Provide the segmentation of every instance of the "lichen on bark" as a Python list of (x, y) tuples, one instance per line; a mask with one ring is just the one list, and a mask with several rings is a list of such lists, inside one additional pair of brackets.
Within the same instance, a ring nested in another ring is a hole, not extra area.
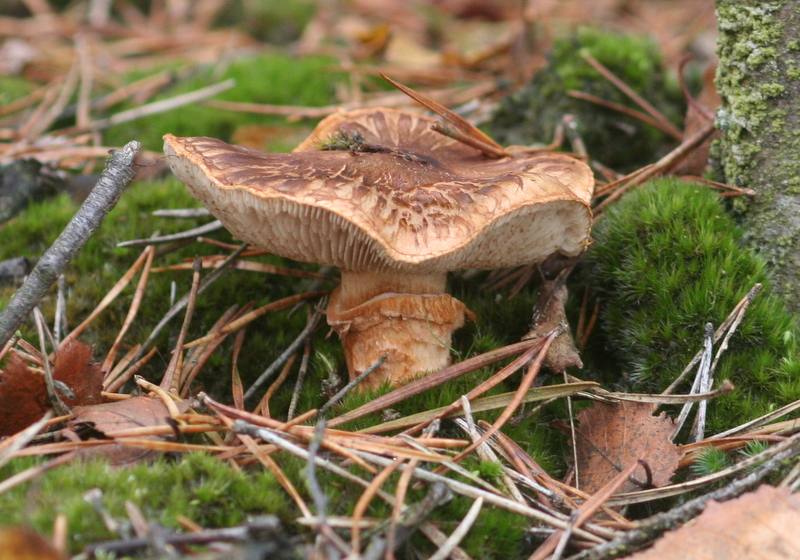
[(797, 108), (800, 101), (800, 73), (797, 68), (800, 51), (800, 0), (788, 0), (769, 2), (733, 0), (717, 0), (719, 66), (717, 73), (717, 87), (722, 98), (722, 104), (717, 115), (717, 126), (723, 132), (719, 147), (720, 163), (728, 184), (756, 189), (757, 195), (752, 201), (738, 200), (734, 207), (741, 215), (748, 243), (763, 254), (772, 267), (774, 284), (793, 310), (800, 311), (800, 158), (800, 121)]

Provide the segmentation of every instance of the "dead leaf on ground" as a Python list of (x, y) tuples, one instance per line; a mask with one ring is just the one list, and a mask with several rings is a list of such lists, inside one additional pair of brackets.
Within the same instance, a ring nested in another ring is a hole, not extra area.
[(652, 404), (622, 401), (615, 404), (596, 402), (578, 415), (579, 426), (576, 430), (579, 480), (581, 490), (591, 494), (603, 487), (631, 462), (641, 459), (645, 460), (650, 470), (652, 480), (646, 480), (642, 468), (634, 475), (641, 484), (630, 481), (621, 488), (620, 492), (640, 490), (647, 485), (657, 487), (663, 486), (669, 483), (683, 453), (671, 440), (675, 428), (673, 420), (662, 413), (659, 417), (652, 416)]
[[(77, 407), (73, 409), (74, 419), (69, 422), (68, 427), (78, 433), (85, 432), (87, 427), (91, 429), (92, 435), (102, 437), (108, 434), (134, 428), (163, 426), (170, 417), (170, 413), (161, 399), (148, 397), (135, 397), (130, 399), (89, 406)], [(92, 454), (101, 454), (107, 457), (110, 463), (117, 465), (143, 460), (156, 452), (145, 449), (132, 447), (121, 444), (115, 444), (86, 449), (83, 453)], [(188, 410), (188, 404), (185, 402), (175, 403), (179, 411), (184, 412)], [(161, 440), (160, 436), (144, 436), (138, 439)]]
[[(44, 378), (40, 372), (30, 369), (24, 359), (14, 353), (10, 353), (6, 366), (0, 373), (0, 437), (16, 433), (40, 419), (50, 407), (47, 397)], [(81, 342), (72, 340), (56, 355), (52, 370), (54, 379), (62, 382), (74, 393), (72, 398), (62, 395), (63, 401), (69, 406), (91, 405), (103, 402), (102, 392), (102, 372), (99, 364), (92, 363), (92, 348)]]
[(630, 560), (674, 560), (687, 559), (700, 560), (707, 559), (768, 560), (793, 559), (800, 558), (800, 533), (796, 530), (800, 523), (800, 496), (790, 493), (789, 489), (763, 485), (758, 490), (743, 495), (739, 498), (722, 503), (710, 501), (701, 515), (692, 523), (667, 533), (648, 550), (630, 556)]

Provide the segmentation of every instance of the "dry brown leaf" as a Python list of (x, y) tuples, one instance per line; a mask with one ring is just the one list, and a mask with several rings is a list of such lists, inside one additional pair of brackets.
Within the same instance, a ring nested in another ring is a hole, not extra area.
[(13, 352), (9, 357), (5, 368), (0, 373), (0, 437), (15, 434), (40, 419), (49, 408), (43, 376), (39, 373), (30, 370), (24, 360)]
[(0, 529), (0, 560), (60, 560), (65, 557), (46, 539), (31, 529), (19, 526)]
[[(0, 373), (0, 437), (16, 433), (40, 419), (50, 407), (47, 398), (44, 377), (40, 372), (31, 370), (23, 359), (12, 353), (9, 357), (6, 367)], [(61, 395), (67, 406), (77, 406), (95, 404), (103, 402), (102, 392), (102, 372), (99, 364), (91, 363), (92, 348), (79, 341), (72, 340), (57, 354), (53, 366), (53, 378), (64, 383), (74, 393), (72, 398)]]
[(673, 421), (663, 413), (657, 417), (651, 415), (652, 405), (647, 403), (623, 402), (615, 403), (596, 402), (578, 415), (579, 426), (576, 430), (579, 480), (581, 489), (590, 494), (600, 489), (611, 480), (624, 468), (632, 462), (641, 459), (646, 462), (651, 474), (651, 480), (646, 480), (643, 468), (634, 475), (641, 484), (630, 481), (621, 488), (621, 492), (633, 491), (652, 486), (659, 487), (669, 483), (682, 455), (682, 450), (671, 441), (675, 428)]
[[(134, 428), (150, 428), (165, 425), (170, 413), (161, 399), (148, 397), (135, 397), (130, 399), (89, 406), (73, 408), (74, 419), (69, 422), (69, 428), (79, 432), (85, 431), (86, 426), (91, 427), (95, 434), (101, 436)], [(86, 449), (85, 453), (94, 454), (102, 454), (108, 458), (111, 463), (116, 465), (139, 461), (155, 453), (150, 450), (115, 444)], [(184, 402), (175, 404), (182, 413), (188, 410), (188, 404)], [(159, 436), (143, 436), (136, 439), (147, 439), (160, 440)]]
[(68, 341), (56, 356), (53, 368), (53, 378), (66, 384), (74, 394), (73, 398), (64, 398), (64, 402), (69, 406), (80, 406), (98, 404), (105, 401), (101, 395), (102, 389), (103, 374), (100, 364), (92, 363), (92, 347), (74, 339)]
[(800, 496), (790, 493), (788, 488), (780, 488), (764, 485), (757, 490), (743, 495), (739, 498), (722, 503), (711, 501), (700, 516), (692, 523), (667, 533), (648, 550), (630, 556), (630, 560), (679, 560), (683, 559), (702, 560), (730, 559), (743, 560), (775, 560), (800, 558), (800, 533), (796, 530), (800, 523)]

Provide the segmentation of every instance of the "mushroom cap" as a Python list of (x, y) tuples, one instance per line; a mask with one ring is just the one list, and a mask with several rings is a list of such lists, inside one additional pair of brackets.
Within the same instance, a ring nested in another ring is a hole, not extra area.
[[(581, 253), (588, 244), (591, 216), (589, 205), (594, 184), (591, 170), (583, 163), (565, 154), (547, 153), (490, 159), (477, 150), (429, 129), (436, 120), (418, 114), (390, 109), (366, 109), (328, 116), (293, 153), (266, 153), (204, 137), (180, 138), (166, 134), (164, 151), (174, 173), (234, 236), (260, 248), (295, 260), (333, 265), (359, 273), (375, 270), (408, 273), (436, 273), (465, 268), (498, 268), (538, 262), (557, 252), (570, 256)], [(320, 151), (321, 144), (338, 134), (355, 140), (356, 148)]]

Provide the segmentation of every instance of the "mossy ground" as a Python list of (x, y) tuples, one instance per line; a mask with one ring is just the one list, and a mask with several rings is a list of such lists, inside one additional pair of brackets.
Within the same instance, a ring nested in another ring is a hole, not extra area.
[[(147, 520), (174, 529), (179, 529), (178, 517), (183, 515), (205, 527), (222, 527), (240, 525), (253, 516), (273, 514), (288, 520), (292, 517), (290, 500), (270, 472), (263, 469), (235, 472), (224, 462), (204, 453), (192, 453), (177, 459), (163, 456), (152, 462), (111, 469), (103, 459), (79, 460), (69, 466), (52, 470), (38, 477), (32, 484), (19, 486), (0, 495), (0, 509), (3, 513), (2, 525), (26, 523), (46, 535), (51, 532), (56, 517), (62, 513), (68, 519), (70, 547), (74, 552), (91, 543), (118, 538), (105, 528), (100, 514), (83, 496), (88, 490), (99, 489), (102, 493), (101, 502), (110, 515), (119, 520), (127, 519), (125, 502), (130, 501), (139, 508)], [(17, 460), (0, 469), (0, 479), (4, 479), (40, 461), (27, 458)]]
[(709, 413), (709, 433), (718, 432), (759, 416), (800, 397), (800, 367), (797, 320), (772, 291), (764, 259), (740, 244), (742, 233), (720, 203), (717, 194), (707, 188), (666, 178), (646, 185), (615, 203), (593, 231), (595, 242), (586, 256), (584, 277), (601, 301), (600, 332), (594, 344), (613, 349), (611, 367), (597, 353), (591, 369), (614, 373), (620, 386), (639, 391), (664, 390), (702, 346), (704, 327), (708, 321), (717, 327), (756, 282), (764, 285), (763, 291), (755, 298), (715, 373), (716, 380), (729, 379), (737, 386), (737, 391), (712, 401)]
[(528, 86), (503, 100), (488, 127), (496, 139), (504, 144), (528, 145), (533, 143), (550, 144), (555, 128), (566, 113), (577, 117), (578, 129), (591, 157), (610, 167), (624, 171), (634, 169), (651, 160), (669, 144), (664, 133), (634, 118), (586, 101), (569, 97), (568, 90), (576, 90), (632, 108), (638, 107), (581, 57), (581, 53), (588, 53), (611, 71), (632, 89), (653, 104), (673, 122), (680, 122), (684, 113), (684, 105), (679, 89), (660, 66), (660, 55), (651, 39), (584, 28), (569, 38), (561, 38), (554, 41), (547, 66), (536, 74)]

